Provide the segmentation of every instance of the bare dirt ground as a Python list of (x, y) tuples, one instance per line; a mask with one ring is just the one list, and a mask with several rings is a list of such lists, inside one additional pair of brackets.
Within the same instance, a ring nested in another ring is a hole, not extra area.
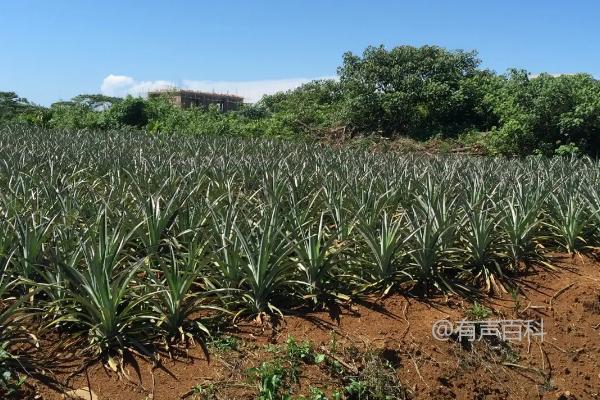
[[(557, 271), (537, 270), (520, 280), (523, 290), (519, 296), (507, 294), (482, 301), (493, 312), (489, 319), (543, 319), (545, 336), (543, 342), (538, 339), (507, 343), (476, 342), (471, 346), (465, 346), (455, 340), (439, 341), (432, 337), (432, 324), (439, 319), (454, 321), (468, 319), (472, 304), (458, 297), (437, 297), (427, 301), (395, 295), (382, 300), (375, 299), (341, 309), (338, 316), (326, 312), (304, 313), (286, 317), (283, 324), (275, 330), (262, 328), (251, 322), (240, 323), (225, 333), (227, 340), (212, 344), (210, 364), (200, 347), (191, 347), (188, 352), (173, 359), (163, 356), (159, 368), (141, 358), (130, 359), (125, 366), (128, 376), (119, 376), (98, 362), (72, 376), (74, 368), (64, 365), (66, 371), (44, 379), (29, 379), (31, 397), (41, 399), (63, 399), (68, 391), (90, 387), (97, 399), (123, 400), (146, 399), (256, 399), (259, 386), (247, 371), (281, 355), (288, 336), (299, 342), (310, 341), (316, 352), (323, 352), (349, 375), (360, 373), (366, 353), (376, 353), (395, 368), (398, 380), (412, 399), (600, 399), (600, 263), (587, 257), (555, 255), (552, 262), (559, 267)], [(309, 388), (321, 388), (327, 395), (344, 386), (344, 380), (324, 363), (302, 365), (299, 380), (292, 386), (294, 396), (309, 396)], [(89, 392), (80, 391), (74, 398), (89, 398)]]

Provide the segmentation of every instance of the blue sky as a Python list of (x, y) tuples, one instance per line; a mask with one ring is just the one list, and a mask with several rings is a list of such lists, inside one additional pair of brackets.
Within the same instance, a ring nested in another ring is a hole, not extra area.
[(589, 72), (600, 78), (600, 1), (419, 1), (287, 0), (167, 1), (5, 0), (0, 3), (0, 90), (10, 90), (44, 105), (82, 93), (126, 94), (142, 92), (149, 87), (172, 85), (238, 93), (254, 100), (262, 94), (295, 86), (309, 79), (334, 76), (344, 51), (361, 52), (366, 46), (382, 44), (386, 46), (435, 44), (452, 49), (478, 49), (483, 66), (502, 72), (511, 67), (525, 68), (533, 73), (545, 72), (558, 73)]

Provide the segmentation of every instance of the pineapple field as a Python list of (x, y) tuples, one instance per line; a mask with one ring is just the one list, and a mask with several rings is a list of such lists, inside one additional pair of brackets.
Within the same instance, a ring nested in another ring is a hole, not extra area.
[[(134, 131), (67, 131), (5, 126), (0, 131), (0, 392), (5, 398), (218, 399), (303, 399), (489, 398), (570, 398), (569, 382), (576, 378), (581, 400), (600, 397), (599, 359), (600, 281), (595, 255), (600, 243), (600, 164), (595, 159), (562, 157), (494, 158), (467, 155), (379, 152), (300, 141), (150, 134)], [(482, 320), (492, 315), (544, 318), (549, 333), (542, 344), (478, 343), (467, 349), (461, 341), (435, 342), (430, 328), (437, 319), (467, 316)], [(476, 393), (469, 376), (489, 381), (490, 392)], [(583, 341), (576, 348), (566, 347), (571, 340)], [(566, 321), (574, 311), (580, 319)], [(568, 336), (583, 328), (576, 340)]]

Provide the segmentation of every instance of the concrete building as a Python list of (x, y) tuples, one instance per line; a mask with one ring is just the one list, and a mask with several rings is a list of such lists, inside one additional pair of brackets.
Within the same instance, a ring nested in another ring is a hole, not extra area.
[(206, 108), (210, 105), (215, 104), (221, 112), (226, 112), (240, 109), (240, 108), (243, 103), (243, 97), (234, 95), (213, 93), (203, 92), (191, 90), (186, 90), (174, 88), (151, 91), (148, 94), (149, 98), (161, 97), (165, 97), (182, 108), (197, 107), (202, 107)]

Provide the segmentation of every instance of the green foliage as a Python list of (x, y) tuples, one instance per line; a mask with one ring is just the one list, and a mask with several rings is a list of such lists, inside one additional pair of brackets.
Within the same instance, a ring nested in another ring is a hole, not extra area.
[(21, 312), (20, 306), (25, 301), (29, 299), (29, 296), (23, 296), (18, 300), (11, 296), (16, 281), (11, 279), (11, 275), (8, 269), (10, 258), (4, 259), (0, 258), (0, 397), (9, 399), (14, 397), (19, 399), (19, 390), (25, 380), (25, 376), (19, 372), (23, 370), (23, 361), (19, 359), (19, 356), (12, 351), (19, 347), (24, 350), (25, 345), (28, 340), (27, 333), (20, 325), (16, 323), (16, 319)]
[(569, 180), (559, 187), (551, 194), (550, 209), (550, 216), (548, 224), (557, 240), (569, 254), (574, 253), (581, 249), (586, 242), (584, 237), (585, 233), (586, 225), (589, 220), (588, 210), (580, 205), (583, 203), (581, 192), (577, 186), (580, 183), (573, 180)]
[(557, 148), (555, 150), (555, 155), (560, 156), (574, 156), (581, 155), (581, 151), (578, 146), (577, 146), (573, 143), (568, 143), (570, 144), (561, 145)]
[(138, 97), (127, 96), (125, 99), (114, 104), (106, 110), (105, 120), (104, 124), (110, 127), (118, 127), (125, 126), (141, 128), (146, 126), (149, 121), (146, 101)]
[(10, 353), (7, 348), (8, 346), (8, 342), (0, 342), (0, 394), (5, 398), (9, 399), (17, 396), (21, 387), (25, 381), (25, 376), (17, 372), (15, 368), (18, 364), (17, 358)]
[(267, 134), (272, 137), (278, 131), (289, 132), (288, 135), (307, 134), (316, 134), (340, 122), (342, 105), (344, 94), (342, 87), (336, 80), (318, 80), (303, 85), (296, 89), (265, 96), (256, 106), (265, 110), (272, 120), (267, 129)]
[[(595, 159), (536, 156), (517, 160), (450, 155), (424, 157), (346, 148), (317, 147), (308, 142), (211, 136), (170, 135), (118, 130), (108, 132), (51, 130), (13, 126), (0, 128), (0, 265), (0, 344), (22, 363), (24, 354), (20, 352), (36, 329), (79, 345), (91, 355), (113, 360), (131, 347), (144, 351), (177, 338), (197, 340), (201, 346), (213, 319), (244, 314), (266, 324), (286, 312), (314, 307), (313, 297), (343, 299), (386, 291), (420, 294), (501, 289), (534, 263), (546, 265), (547, 251), (585, 252), (600, 245), (600, 217), (599, 162)], [(299, 380), (301, 365), (324, 362), (324, 355), (290, 337), (284, 348), (278, 347), (280, 368), (265, 366), (260, 381), (265, 396)], [(344, 369), (339, 362), (326, 360), (333, 375), (342, 376)], [(370, 380), (357, 376), (353, 391), (360, 393)], [(213, 341), (212, 349), (235, 348), (235, 342)], [(335, 335), (330, 351), (336, 355)], [(338, 307), (328, 300), (320, 305)], [(15, 360), (5, 355), (4, 365)]]
[(103, 95), (101, 94), (82, 94), (74, 97), (71, 101), (72, 102), (79, 105), (84, 106), (91, 110), (98, 111), (106, 110), (112, 106), (119, 103), (123, 101), (122, 98)]
[(20, 115), (33, 108), (29, 101), (25, 98), (21, 98), (14, 92), (0, 92), (0, 123), (16, 119)]
[(209, 384), (207, 385), (197, 385), (193, 388), (193, 392), (192, 399), (197, 400), (214, 400), (218, 399), (217, 394), (217, 387), (213, 384)]
[(314, 357), (313, 356), (313, 350), (309, 342), (297, 343), (295, 339), (291, 336), (286, 340), (287, 354), (288, 358), (294, 363), (297, 364), (301, 362), (312, 362)]
[(338, 70), (346, 101), (346, 117), (351, 126), (360, 131), (379, 133), (385, 136), (399, 135), (420, 138), (427, 138), (438, 134), (453, 135), (465, 129), (475, 126), (478, 121), (472, 106), (476, 106), (481, 95), (471, 80), (480, 79), (478, 75), (484, 73), (477, 70), (479, 63), (475, 52), (450, 51), (434, 46), (424, 46), (419, 48), (410, 46), (401, 46), (388, 50), (381, 46), (367, 48), (361, 57), (350, 53), (344, 55), (343, 65)]
[(286, 342), (286, 350), (287, 360), (290, 365), (289, 374), (290, 378), (294, 383), (298, 383), (300, 375), (300, 369), (302, 364), (318, 364), (324, 361), (326, 355), (319, 353), (315, 353), (310, 342), (298, 343), (293, 337), (289, 336)]
[(310, 396), (309, 399), (312, 400), (328, 400), (325, 393), (321, 390), (317, 388), (311, 388), (310, 392)]
[(302, 282), (306, 291), (306, 298), (311, 298), (315, 305), (319, 305), (321, 301), (326, 301), (331, 292), (332, 275), (333, 267), (335, 266), (332, 248), (334, 239), (327, 231), (324, 221), (325, 214), (321, 214), (318, 224), (314, 221), (303, 221), (304, 218), (295, 214), (294, 223), (298, 238), (292, 238), (295, 242), (294, 251), (298, 259), (298, 266), (304, 273)]
[(47, 127), (74, 129), (108, 130), (135, 127), (155, 133), (180, 133), (224, 136), (301, 138), (322, 136), (330, 132), (366, 136), (420, 140), (435, 139), (438, 152), (449, 147), (450, 140), (497, 154), (522, 156), (532, 154), (553, 155), (598, 154), (600, 150), (600, 81), (588, 74), (558, 75), (541, 74), (534, 77), (524, 70), (511, 69), (504, 76), (481, 68), (475, 51), (449, 50), (435, 46), (400, 46), (389, 49), (370, 46), (360, 55), (346, 53), (338, 70), (339, 80), (315, 80), (292, 90), (265, 96), (255, 105), (243, 105), (239, 111), (220, 113), (216, 107), (196, 107), (181, 109), (166, 98), (153, 98), (146, 100), (129, 96), (123, 99), (96, 94), (79, 95), (68, 101), (57, 102), (48, 108), (36, 106), (12, 92), (0, 92), (0, 123), (14, 122)]
[(370, 224), (363, 222), (357, 223), (357, 229), (360, 233), (369, 250), (369, 257), (367, 262), (371, 261), (373, 265), (372, 279), (377, 283), (382, 283), (387, 286), (386, 291), (389, 290), (389, 286), (398, 275), (404, 272), (406, 277), (410, 276), (397, 267), (399, 249), (411, 236), (406, 230), (406, 224), (402, 215), (394, 220), (394, 218), (384, 211), (381, 217), (381, 222), (374, 226), (369, 226)]
[[(68, 323), (73, 332), (79, 330), (87, 334), (89, 341), (89, 347), (95, 354), (106, 356), (115, 352), (120, 352), (128, 347), (137, 347), (139, 351), (146, 352), (137, 339), (148, 335), (148, 322), (155, 316), (142, 306), (153, 294), (132, 290), (136, 274), (142, 265), (141, 261), (131, 265), (126, 269), (122, 267), (127, 261), (124, 248), (133, 233), (124, 231), (120, 222), (110, 223), (106, 212), (101, 212), (98, 216), (95, 224), (90, 226), (89, 241), (82, 242), (80, 248), (69, 262), (63, 265), (68, 284), (66, 294), (60, 305), (64, 310), (64, 315), (51, 323)], [(83, 268), (79, 268), (78, 260), (79, 251), (82, 255)]]
[(388, 360), (384, 360), (378, 353), (368, 353), (365, 358), (365, 364), (358, 377), (351, 378), (345, 387), (346, 397), (349, 400), (396, 400), (409, 398), (407, 390), (403, 387), (399, 381), (395, 370)]
[(533, 78), (524, 70), (512, 70), (503, 78), (503, 83), (498, 90), (491, 92), (487, 96), (499, 118), (500, 126), (493, 130), (492, 145), (499, 153), (524, 155), (536, 152), (550, 156), (559, 148), (558, 154), (581, 149), (588, 153), (596, 154), (600, 149), (600, 140), (597, 135), (600, 128), (600, 82), (589, 75), (583, 74), (553, 76), (548, 74), (542, 74)]
[[(180, 135), (161, 135), (116, 131), (107, 134), (3, 128), (0, 137), (2, 155), (10, 167), (0, 170), (0, 180), (6, 189), (1, 198), (0, 259), (10, 259), (11, 272), (39, 284), (48, 299), (46, 319), (59, 318), (58, 327), (72, 326), (81, 333), (90, 328), (96, 338), (120, 346), (122, 338), (151, 326), (150, 333), (171, 336), (203, 329), (190, 321), (200, 308), (220, 306), (232, 312), (260, 317), (264, 321), (296, 305), (325, 306), (363, 292), (410, 289), (417, 282), (423, 289), (449, 291), (472, 285), (501, 289), (497, 282), (509, 281), (525, 264), (543, 260), (543, 248), (583, 251), (597, 243), (598, 194), (594, 192), (597, 164), (589, 159), (533, 158), (521, 161), (448, 156), (424, 158), (350, 149), (316, 148), (309, 143)], [(135, 326), (123, 325), (120, 314), (125, 311), (135, 314)], [(19, 282), (13, 290), (23, 295), (35, 284)], [(153, 292), (151, 299), (135, 302)], [(86, 290), (94, 284), (103, 290)], [(140, 274), (127, 275), (136, 268)]]
[(52, 104), (49, 110), (51, 116), (49, 122), (49, 126), (57, 128), (76, 129), (99, 129), (104, 126), (103, 119), (104, 114), (92, 110), (86, 105), (73, 102), (58, 102), (53, 104)]
[(188, 331), (194, 329), (208, 335), (209, 333), (206, 327), (196, 320), (191, 327), (185, 325), (191, 325), (191, 315), (202, 308), (202, 297), (191, 290), (194, 283), (200, 275), (202, 266), (202, 250), (191, 246), (182, 257), (177, 257), (174, 247), (170, 247), (171, 254), (170, 259), (165, 260), (164, 258), (159, 261), (160, 267), (158, 271), (153, 274), (158, 288), (157, 293), (153, 295), (151, 302), (156, 313), (159, 317), (158, 327), (162, 329), (172, 338), (180, 335), (182, 340), (186, 340), (184, 336), (193, 337)]
[(215, 349), (219, 351), (232, 351), (238, 350), (240, 346), (239, 339), (233, 336), (229, 336), (225, 335), (226, 336), (220, 336), (212, 339), (208, 344)]
[(69, 101), (62, 101), (53, 103), (47, 111), (48, 116), (45, 116), (44, 125), (58, 128), (79, 129), (106, 129), (119, 127), (119, 124), (112, 112), (107, 111), (112, 108), (112, 106), (123, 102), (123, 99), (96, 94), (82, 94), (75, 97)]
[(467, 312), (467, 316), (472, 319), (477, 320), (483, 320), (491, 316), (493, 312), (486, 307), (477, 302), (475, 302), (472, 306)]
[(258, 380), (259, 388), (259, 394), (256, 400), (290, 400), (291, 396), (290, 393), (285, 393), (286, 385), (286, 381), (288, 377), (288, 372), (282, 365), (277, 362), (263, 362), (260, 367), (252, 369), (249, 372)]

